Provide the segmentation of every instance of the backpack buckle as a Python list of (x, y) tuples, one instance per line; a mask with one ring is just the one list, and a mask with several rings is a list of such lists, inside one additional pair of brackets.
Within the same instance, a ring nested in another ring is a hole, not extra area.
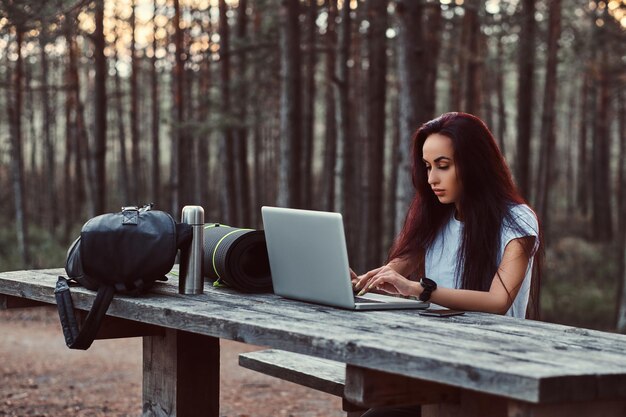
[(138, 207), (134, 206), (129, 206), (131, 207), (122, 207), (123, 225), (138, 225), (139, 211)]

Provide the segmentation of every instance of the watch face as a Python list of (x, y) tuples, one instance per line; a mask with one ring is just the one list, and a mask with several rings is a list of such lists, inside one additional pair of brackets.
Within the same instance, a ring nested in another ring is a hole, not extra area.
[(420, 281), (421, 284), (425, 289), (434, 290), (438, 287), (437, 286), (436, 282), (429, 278), (425, 277), (423, 277)]

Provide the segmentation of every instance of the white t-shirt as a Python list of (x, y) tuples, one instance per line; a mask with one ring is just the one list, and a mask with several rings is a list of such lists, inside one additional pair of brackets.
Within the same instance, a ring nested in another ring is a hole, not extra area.
[[(443, 227), (436, 237), (432, 245), (426, 250), (425, 265), (425, 275), (437, 282), (438, 286), (446, 288), (461, 288), (461, 278), (457, 271), (457, 265), (458, 253), (462, 240), (463, 223), (451, 216), (450, 220)], [(511, 218), (515, 220), (515, 224), (504, 220), (501, 233), (501, 245), (496, 264), (500, 264), (506, 246), (513, 239), (529, 236), (535, 236), (535, 243), (521, 288), (506, 315), (524, 318), (529, 298), (533, 262), (535, 253), (539, 245), (538, 234), (538, 223), (534, 212), (526, 205), (512, 205), (510, 209)]]

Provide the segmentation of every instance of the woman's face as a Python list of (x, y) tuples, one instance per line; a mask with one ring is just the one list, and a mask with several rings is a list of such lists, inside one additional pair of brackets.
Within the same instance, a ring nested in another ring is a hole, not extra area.
[(454, 159), (454, 151), (452, 141), (449, 137), (438, 133), (429, 135), (423, 145), (423, 161), (426, 165), (429, 185), (441, 203), (446, 204), (454, 203), (457, 207), (460, 200), (461, 190), (461, 185), (457, 175), (456, 167)]

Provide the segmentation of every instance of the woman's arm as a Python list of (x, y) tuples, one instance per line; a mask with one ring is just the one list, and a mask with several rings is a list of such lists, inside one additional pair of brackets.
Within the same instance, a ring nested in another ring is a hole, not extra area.
[[(506, 247), (500, 264), (489, 291), (481, 291), (445, 288), (439, 288), (433, 292), (430, 300), (434, 303), (453, 309), (488, 312), (492, 313), (503, 314), (507, 312), (520, 289), (523, 280), (528, 266), (529, 258), (535, 239), (534, 237), (525, 237), (511, 240)], [(366, 288), (368, 290), (376, 288), (388, 293), (419, 297), (423, 289), (419, 283), (408, 280), (392, 268), (381, 267), (361, 277), (356, 286), (357, 289)], [(437, 277), (432, 277), (435, 281)]]

